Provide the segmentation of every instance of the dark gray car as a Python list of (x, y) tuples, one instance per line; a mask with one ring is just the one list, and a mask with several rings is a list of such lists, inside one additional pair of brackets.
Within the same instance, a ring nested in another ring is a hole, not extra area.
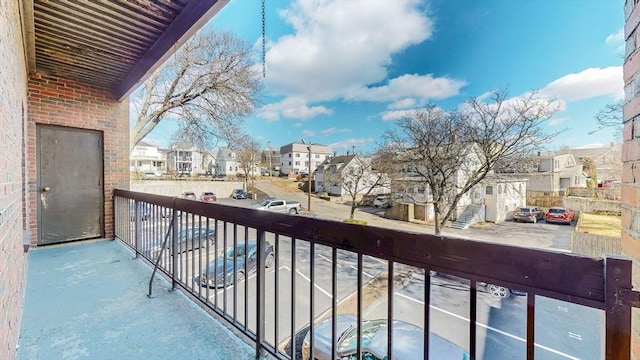
[[(423, 334), (423, 329), (411, 324), (398, 320), (393, 320), (393, 342), (400, 345), (393, 347), (392, 358), (397, 360), (412, 359), (424, 359)], [(361, 349), (362, 359), (373, 360), (387, 359), (387, 320), (383, 319), (363, 321), (361, 333), (362, 337)], [(354, 358), (357, 351), (357, 318), (353, 315), (337, 315), (337, 333), (339, 334), (336, 345), (336, 351), (339, 358)], [(468, 353), (458, 346), (435, 334), (430, 333), (429, 351), (430, 359), (455, 360), (455, 359), (464, 360), (469, 359)], [(332, 321), (330, 317), (314, 327), (314, 358), (318, 360), (332, 360), (331, 348)], [(310, 333), (307, 333), (302, 345), (302, 356), (304, 360), (308, 360), (310, 356)]]
[[(252, 273), (256, 271), (257, 267), (257, 240), (250, 240), (247, 244), (246, 248), (247, 254), (245, 254), (245, 242), (237, 243), (235, 247), (230, 247), (226, 250), (224, 255), (217, 257), (214, 261), (210, 262), (206, 269), (203, 270), (201, 275), (194, 280), (202, 286), (219, 287), (233, 284), (234, 280), (234, 272), (237, 268), (237, 281), (240, 282), (245, 279), (245, 260), (247, 273)], [(274, 264), (275, 258), (274, 247), (266, 240), (264, 253), (265, 259), (265, 267), (269, 268)]]

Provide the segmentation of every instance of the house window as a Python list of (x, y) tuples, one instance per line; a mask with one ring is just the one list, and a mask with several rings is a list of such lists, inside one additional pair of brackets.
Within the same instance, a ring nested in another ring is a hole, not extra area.
[(493, 195), (493, 186), (486, 186), (486, 195)]
[(291, 166), (292, 164), (291, 160), (290, 162), (289, 160), (288, 165)]
[(320, 155), (319, 154), (315, 154), (315, 158), (318, 159), (320, 158)]
[(291, 158), (292, 156), (291, 152), (290, 154), (289, 152), (288, 157)]
[(300, 157), (300, 153), (296, 153), (296, 155), (295, 153), (296, 157)]
[(297, 160), (295, 163), (296, 166), (299, 166), (300, 164), (299, 160), (298, 162)]
[(497, 190), (498, 188), (498, 194), (502, 194), (503, 190), (503, 189), (502, 185), (498, 185)]

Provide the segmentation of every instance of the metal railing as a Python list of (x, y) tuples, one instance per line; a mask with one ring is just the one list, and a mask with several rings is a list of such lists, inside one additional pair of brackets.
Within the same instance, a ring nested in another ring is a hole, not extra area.
[[(518, 358), (574, 358), (599, 356), (608, 359), (630, 359), (631, 307), (639, 305), (638, 293), (631, 289), (631, 261), (619, 257), (591, 258), (572, 254), (405, 232), (190, 200), (119, 190), (115, 190), (115, 235), (169, 278), (175, 288), (181, 288), (243, 333), (255, 344), (256, 358), (269, 354), (277, 358), (339, 358), (394, 359), (411, 358), (438, 359), (453, 354), (468, 359), (514, 356)], [(580, 337), (578, 344), (569, 343), (570, 352), (548, 339), (549, 333), (564, 327), (587, 328), (587, 333), (578, 335), (576, 330), (567, 331), (569, 342)], [(519, 323), (513, 329), (501, 328), (506, 318)], [(417, 339), (418, 345), (411, 350), (406, 339)], [(560, 311), (562, 315), (549, 315), (549, 309)]]

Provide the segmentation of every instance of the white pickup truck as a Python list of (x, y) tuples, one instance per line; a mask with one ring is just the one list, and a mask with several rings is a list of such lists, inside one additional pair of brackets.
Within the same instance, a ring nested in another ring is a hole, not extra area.
[(300, 202), (286, 201), (281, 199), (271, 198), (266, 198), (259, 204), (253, 206), (252, 208), (261, 210), (265, 210), (275, 212), (293, 214), (298, 214), (301, 208)]

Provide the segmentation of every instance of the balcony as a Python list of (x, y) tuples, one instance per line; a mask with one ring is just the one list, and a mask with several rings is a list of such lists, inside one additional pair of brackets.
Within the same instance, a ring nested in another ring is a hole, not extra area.
[[(637, 292), (631, 291), (631, 261), (615, 257), (595, 258), (370, 227), (147, 194), (115, 190), (115, 231), (117, 240), (34, 250), (31, 254), (19, 358), (32, 358), (34, 354), (107, 354), (111, 357), (139, 355), (149, 358), (242, 358), (448, 359), (576, 359), (583, 358), (630, 359), (631, 306), (638, 306)], [(45, 335), (39, 330), (56, 328)]]

